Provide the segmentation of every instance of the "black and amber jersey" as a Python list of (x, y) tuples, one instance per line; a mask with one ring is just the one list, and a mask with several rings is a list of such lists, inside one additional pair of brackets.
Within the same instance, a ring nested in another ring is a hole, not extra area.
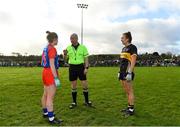
[(121, 53), (120, 56), (120, 72), (127, 72), (128, 67), (131, 63), (131, 55), (135, 54), (136, 56), (137, 54), (137, 47), (135, 45), (131, 44), (123, 48)]

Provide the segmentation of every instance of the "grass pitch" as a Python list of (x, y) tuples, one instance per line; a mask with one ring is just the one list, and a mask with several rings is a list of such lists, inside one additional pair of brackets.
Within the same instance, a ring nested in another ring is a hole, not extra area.
[[(125, 126), (140, 125), (160, 125), (164, 126), (171, 125), (180, 125), (180, 67), (142, 67), (135, 70), (136, 74), (134, 83), (134, 87), (136, 100), (136, 113), (134, 116), (127, 118), (123, 118), (120, 112), (121, 109), (127, 106), (127, 99), (117, 78), (117, 73), (119, 69), (116, 67), (101, 67), (97, 68), (89, 68), (88, 78), (90, 95), (90, 99), (96, 107), (96, 109), (88, 108), (82, 105), (84, 100), (80, 83), (78, 86), (78, 108), (71, 110), (67, 107), (71, 101), (71, 92), (70, 83), (68, 80), (68, 68), (61, 68), (59, 69), (62, 85), (61, 89), (58, 89), (55, 99), (55, 104), (54, 104), (56, 116), (59, 117), (61, 116), (64, 121), (63, 125), (82, 126), (86, 125), (93, 126), (101, 126), (105, 125), (110, 126), (121, 125)], [(42, 68), (0, 68), (0, 125), (15, 126), (20, 125), (24, 126), (29, 125), (39, 125), (44, 126), (49, 125), (46, 119), (42, 118), (40, 101), (43, 91), (43, 87), (41, 78)]]

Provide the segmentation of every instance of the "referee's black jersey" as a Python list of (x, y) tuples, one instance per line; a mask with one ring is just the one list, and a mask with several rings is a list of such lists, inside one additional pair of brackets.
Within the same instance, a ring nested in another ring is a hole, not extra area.
[(128, 71), (128, 67), (131, 63), (131, 55), (135, 54), (136, 56), (137, 54), (137, 47), (135, 45), (132, 44), (128, 45), (129, 46), (123, 48), (121, 53), (120, 56), (120, 72), (127, 72)]

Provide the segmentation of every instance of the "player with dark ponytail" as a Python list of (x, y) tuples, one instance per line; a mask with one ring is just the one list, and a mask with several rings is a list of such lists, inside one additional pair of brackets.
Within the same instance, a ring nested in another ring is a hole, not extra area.
[(134, 95), (132, 82), (134, 78), (135, 74), (134, 75), (134, 70), (136, 62), (137, 56), (137, 49), (135, 45), (131, 44), (132, 38), (130, 31), (125, 33), (124, 32), (121, 38), (122, 43), (125, 47), (123, 48), (121, 53), (120, 56), (120, 70), (118, 74), (118, 77), (126, 93), (128, 100), (128, 106), (127, 108), (122, 110), (122, 111), (124, 114), (125, 115), (133, 115), (134, 113)]
[(59, 69), (58, 61), (58, 57), (56, 49), (54, 46), (56, 46), (58, 43), (58, 36), (55, 32), (51, 32), (47, 31), (47, 37), (48, 45), (44, 48), (42, 56), (42, 66), (44, 67), (43, 70), (42, 77), (44, 85), (44, 92), (41, 101), (42, 102), (43, 114), (44, 117), (49, 119), (49, 122), (52, 124), (59, 124), (63, 121), (62, 120), (58, 120), (54, 115), (53, 102), (57, 87), (60, 87), (60, 82), (58, 74), (58, 67)]

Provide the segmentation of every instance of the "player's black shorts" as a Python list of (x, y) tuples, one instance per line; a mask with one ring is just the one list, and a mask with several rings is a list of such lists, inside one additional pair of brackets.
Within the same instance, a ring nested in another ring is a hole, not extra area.
[(85, 67), (84, 69), (84, 64), (74, 65), (70, 64), (69, 71), (69, 79), (70, 81), (74, 81), (78, 79), (78, 78), (82, 81), (83, 80), (87, 80), (85, 73), (84, 75), (84, 71)]
[[(119, 72), (118, 75), (118, 79), (121, 80), (126, 80), (127, 72)], [(134, 80), (135, 75), (133, 71), (132, 74), (132, 80)]]

